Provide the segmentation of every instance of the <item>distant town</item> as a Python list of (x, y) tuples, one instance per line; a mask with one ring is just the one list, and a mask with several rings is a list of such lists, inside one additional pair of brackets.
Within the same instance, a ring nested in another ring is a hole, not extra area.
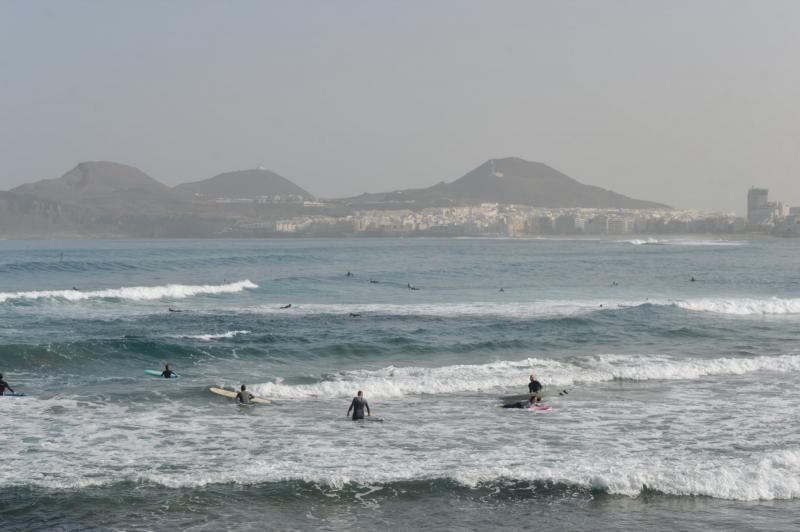
[(453, 182), (442, 182), (427, 188), (363, 194), (352, 198), (320, 199), (286, 178), (263, 168), (230, 172), (170, 188), (136, 168), (119, 163), (99, 161), (81, 163), (61, 177), (26, 184), (0, 194), (0, 238), (184, 238), (347, 237), (479, 236), (602, 235), (762, 234), (783, 237), (800, 237), (800, 207), (787, 208), (780, 202), (770, 201), (767, 188), (752, 188), (742, 198), (747, 204), (747, 216), (676, 209), (660, 203), (639, 199), (580, 182), (544, 164), (512, 157), (489, 160)]
[[(768, 201), (768, 189), (752, 188), (747, 195), (747, 218), (728, 213), (707, 213), (695, 210), (652, 209), (552, 208), (540, 208), (510, 204), (486, 203), (476, 206), (428, 208), (417, 211), (406, 209), (384, 210), (360, 210), (345, 216), (310, 214), (247, 226), (236, 227), (236, 230), (273, 231), (277, 234), (287, 236), (329, 236), (333, 235), (384, 236), (479, 236), (496, 235), (513, 236), (536, 235), (647, 235), (716, 234), (724, 235), (759, 233), (783, 237), (800, 237), (800, 207), (787, 208), (781, 203)], [(305, 201), (304, 207), (323, 210), (330, 204)], [(301, 201), (301, 198), (284, 198), (285, 201)]]

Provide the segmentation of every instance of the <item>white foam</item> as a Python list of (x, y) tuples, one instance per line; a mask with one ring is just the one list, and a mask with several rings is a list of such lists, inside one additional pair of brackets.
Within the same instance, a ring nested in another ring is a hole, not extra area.
[(621, 240), (621, 242), (637, 246), (646, 245), (660, 245), (683, 246), (710, 246), (733, 247), (746, 245), (749, 243), (745, 241), (717, 240), (703, 240), (681, 239), (658, 239), (651, 237), (644, 239)]
[(0, 292), (0, 303), (12, 300), (25, 300), (56, 299), (70, 301), (78, 301), (107, 298), (140, 301), (164, 299), (181, 299), (198, 295), (234, 293), (249, 289), (259, 288), (257, 285), (248, 280), (218, 285), (185, 285), (175, 284), (156, 286), (123, 287), (116, 289), (92, 290), (55, 290), (8, 292)]
[(222, 333), (214, 334), (183, 335), (176, 336), (180, 338), (193, 339), (207, 341), (222, 339), (227, 339), (232, 338), (236, 336), (243, 335), (247, 335), (252, 332), (248, 330), (234, 330)]
[(786, 373), (800, 371), (800, 355), (767, 356), (752, 358), (680, 359), (659, 355), (633, 355), (601, 354), (570, 364), (547, 359), (530, 358), (519, 361), (500, 361), (487, 364), (457, 365), (438, 367), (388, 367), (376, 370), (361, 370), (342, 372), (334, 378), (313, 384), (289, 385), (282, 382), (258, 384), (252, 387), (258, 395), (278, 399), (293, 398), (348, 397), (361, 388), (371, 396), (378, 398), (395, 398), (409, 395), (499, 391), (523, 388), (529, 373), (536, 372), (545, 386), (562, 387), (619, 380), (641, 381), (660, 380), (690, 380), (717, 375), (740, 375), (763, 371)]
[(752, 315), (783, 315), (800, 314), (800, 298), (784, 299), (776, 297), (762, 299), (748, 298), (739, 298), (721, 299), (713, 298), (675, 301), (671, 304), (677, 307), (693, 311), (743, 316)]

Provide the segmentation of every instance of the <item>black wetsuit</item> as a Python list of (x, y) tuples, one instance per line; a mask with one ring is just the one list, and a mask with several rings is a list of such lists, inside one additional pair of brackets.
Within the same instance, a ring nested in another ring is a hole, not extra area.
[(529, 388), (529, 393), (534, 394), (532, 393), (537, 393), (541, 391), (543, 387), (541, 383), (537, 380), (532, 380), (534, 381), (529, 382), (528, 386)]
[(161, 375), (164, 378), (168, 378), (166, 379), (172, 378), (173, 374), (174, 375), (176, 374), (171, 370), (164, 370)]
[(7, 389), (12, 393), (14, 393), (13, 389), (9, 386), (7, 382), (2, 379), (0, 379), (0, 395), (4, 395), (5, 394), (5, 390)]
[(524, 409), (529, 407), (530, 405), (529, 401), (520, 401), (513, 403), (509, 404), (505, 404), (504, 403), (503, 408), (515, 408)]
[(364, 419), (364, 415), (365, 407), (369, 412), (369, 407), (367, 401), (362, 397), (354, 397), (348, 410), (348, 414), (352, 409), (353, 413), (352, 418), (354, 420)]

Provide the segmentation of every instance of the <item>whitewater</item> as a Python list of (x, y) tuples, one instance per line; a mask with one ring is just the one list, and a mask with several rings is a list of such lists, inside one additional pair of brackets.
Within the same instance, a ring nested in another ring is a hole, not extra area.
[[(195, 241), (0, 242), (0, 373), (22, 397), (1, 397), (3, 466), (0, 470), (0, 522), (5, 529), (157, 529), (416, 530), (515, 530), (530, 525), (572, 530), (622, 529), (794, 529), (800, 505), (800, 297), (799, 242), (788, 240), (726, 240), (713, 236), (689, 239), (664, 237), (623, 240), (474, 239)], [(544, 384), (549, 412), (501, 408), (500, 396), (524, 393), (531, 373)], [(208, 391), (209, 386), (241, 386), (274, 403), (243, 408)], [(345, 415), (350, 399), (362, 389), (378, 422), (352, 422)], [(168, 364), (181, 375), (176, 381), (148, 377), (142, 372)]]

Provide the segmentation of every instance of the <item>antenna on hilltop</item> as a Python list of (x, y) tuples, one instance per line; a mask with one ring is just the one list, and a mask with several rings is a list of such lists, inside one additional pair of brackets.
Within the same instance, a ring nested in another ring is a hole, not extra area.
[(491, 165), (491, 171), (490, 176), (493, 177), (504, 177), (504, 174), (495, 170), (495, 159), (491, 159), (490, 161)]

